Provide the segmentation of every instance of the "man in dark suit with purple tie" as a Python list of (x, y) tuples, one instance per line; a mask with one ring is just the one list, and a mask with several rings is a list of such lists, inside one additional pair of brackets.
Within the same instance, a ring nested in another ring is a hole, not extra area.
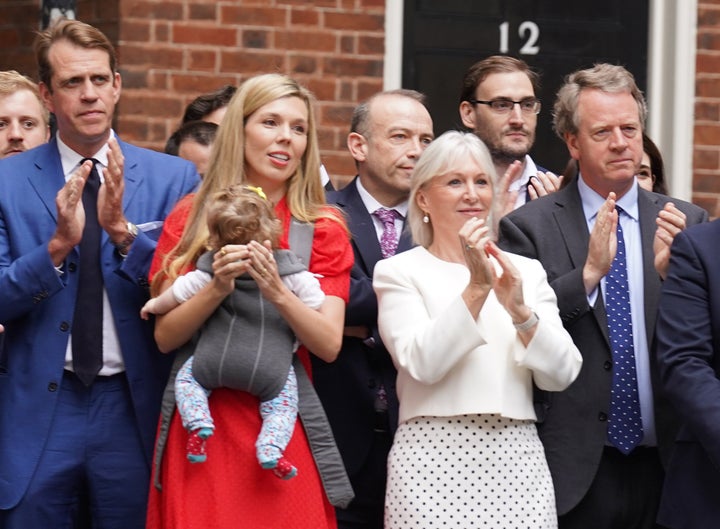
[(382, 529), (387, 456), (397, 424), (398, 403), (395, 388), (396, 371), (377, 331), (377, 302), (372, 286), (373, 268), (379, 260), (411, 247), (409, 233), (403, 230), (412, 171), (421, 153), (433, 138), (433, 125), (422, 94), (409, 90), (394, 90), (376, 94), (355, 109), (347, 143), (358, 170), (358, 176), (342, 189), (328, 194), (328, 201), (344, 210), (352, 237), (355, 260), (351, 275), (350, 299), (346, 311), (345, 334), (342, 348), (337, 360), (330, 365), (314, 358), (313, 370), (315, 387), (326, 411), (355, 493), (355, 498), (348, 509), (336, 509), (339, 529), (361, 528)]

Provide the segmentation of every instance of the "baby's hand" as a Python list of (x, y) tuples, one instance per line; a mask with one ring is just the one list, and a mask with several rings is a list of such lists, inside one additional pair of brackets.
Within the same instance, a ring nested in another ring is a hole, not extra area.
[(154, 299), (149, 299), (141, 309), (140, 313), (140, 317), (144, 320), (148, 320), (150, 314), (154, 314)]

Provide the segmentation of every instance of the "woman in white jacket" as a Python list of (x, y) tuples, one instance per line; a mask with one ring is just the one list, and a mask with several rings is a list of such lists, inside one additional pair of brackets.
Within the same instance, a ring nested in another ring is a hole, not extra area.
[(385, 529), (428, 527), (557, 528), (552, 481), (534, 423), (533, 384), (546, 391), (561, 391), (573, 383), (583, 360), (559, 319), (556, 297), (539, 262), (501, 251), (493, 241), (491, 232), (495, 171), (487, 147), (473, 134), (453, 131), (443, 134), (427, 148), (416, 165), (412, 178), (408, 223), (417, 247), (376, 264), (373, 283), (378, 296), (380, 334), (398, 370), (398, 394), (400, 402), (400, 423), (389, 458), (385, 514)]

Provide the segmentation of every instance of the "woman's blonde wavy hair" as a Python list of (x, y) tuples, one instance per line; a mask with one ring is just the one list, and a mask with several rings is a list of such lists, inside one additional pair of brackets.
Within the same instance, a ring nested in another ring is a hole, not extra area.
[(297, 97), (305, 102), (308, 112), (307, 146), (297, 170), (288, 180), (286, 197), (290, 213), (300, 221), (313, 222), (320, 218), (329, 218), (340, 221), (340, 217), (325, 206), (325, 195), (320, 176), (320, 159), (315, 118), (312, 109), (314, 98), (311, 92), (291, 78), (282, 74), (265, 74), (250, 78), (241, 85), (229, 103), (227, 111), (218, 130), (210, 158), (209, 168), (194, 199), (192, 208), (181, 239), (176, 246), (164, 259), (162, 272), (157, 274), (153, 282), (154, 291), (158, 282), (167, 279), (173, 280), (189, 268), (206, 249), (209, 237), (206, 216), (210, 198), (219, 191), (237, 184), (247, 184), (245, 160), (245, 124), (251, 115), (265, 105), (282, 98)]

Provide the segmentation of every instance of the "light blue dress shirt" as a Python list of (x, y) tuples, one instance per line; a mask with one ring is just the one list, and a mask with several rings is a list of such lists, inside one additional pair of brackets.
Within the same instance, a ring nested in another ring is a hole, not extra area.
[[(647, 337), (645, 317), (644, 282), (644, 268), (638, 204), (638, 187), (634, 184), (631, 189), (615, 203), (624, 211), (619, 216), (626, 247), (627, 270), (630, 293), (631, 316), (633, 329), (633, 340), (638, 382), (638, 387), (644, 435), (640, 445), (647, 446), (657, 446), (653, 400), (653, 394), (650, 371), (649, 349)], [(578, 188), (588, 228), (592, 233), (598, 211), (607, 198), (594, 192), (579, 175)], [(594, 306), (599, 290), (596, 288), (588, 297), (589, 305)], [(601, 291), (605, 292), (605, 277), (600, 282)]]

